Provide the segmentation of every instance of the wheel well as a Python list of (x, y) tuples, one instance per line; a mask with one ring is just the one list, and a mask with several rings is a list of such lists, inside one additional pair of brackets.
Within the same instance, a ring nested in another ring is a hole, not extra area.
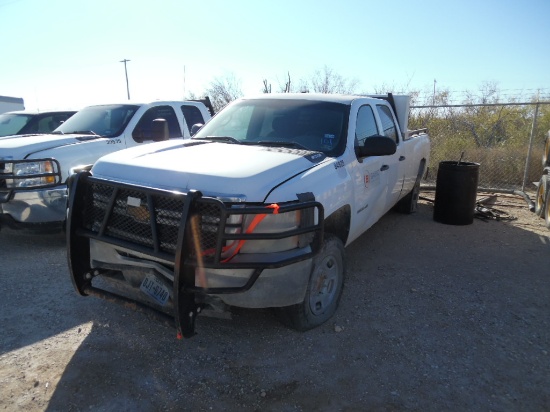
[(326, 233), (331, 233), (338, 237), (342, 242), (345, 246), (349, 234), (350, 226), (351, 209), (349, 205), (345, 205), (331, 214), (331, 215), (326, 218), (324, 224), (324, 229)]

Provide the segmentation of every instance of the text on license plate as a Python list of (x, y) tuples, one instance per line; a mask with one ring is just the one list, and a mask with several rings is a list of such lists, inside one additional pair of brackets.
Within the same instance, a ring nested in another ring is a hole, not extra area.
[(156, 277), (153, 275), (147, 275), (143, 280), (139, 289), (152, 298), (158, 303), (163, 306), (166, 304), (170, 295), (169, 288)]

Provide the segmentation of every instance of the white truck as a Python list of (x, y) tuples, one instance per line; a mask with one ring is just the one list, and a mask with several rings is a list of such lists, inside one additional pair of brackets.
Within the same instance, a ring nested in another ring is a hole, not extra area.
[(127, 103), (89, 106), (79, 111), (63, 123), (51, 134), (6, 137), (0, 139), (0, 226), (5, 225), (15, 229), (54, 229), (61, 228), (66, 220), (68, 191), (67, 180), (75, 171), (92, 165), (96, 160), (107, 153), (160, 140), (190, 138), (190, 127), (196, 123), (204, 123), (211, 118), (211, 106), (208, 98), (201, 101), (158, 101), (150, 103)]
[(232, 306), (248, 308), (275, 308), (283, 323), (298, 330), (306, 330), (324, 323), (335, 313), (343, 287), (345, 272), (344, 249), (393, 207), (410, 214), (416, 209), (421, 179), (426, 171), (430, 152), (430, 142), (426, 130), (408, 131), (409, 96), (354, 96), (299, 94), (267, 94), (254, 98), (240, 99), (227, 106), (189, 140), (161, 142), (104, 156), (96, 162), (92, 169), (75, 174), (71, 183), (67, 229), (69, 266), (74, 287), (80, 295), (104, 298), (141, 311), (166, 315), (175, 325), (178, 338), (194, 336), (196, 315), (203, 309), (224, 310)]

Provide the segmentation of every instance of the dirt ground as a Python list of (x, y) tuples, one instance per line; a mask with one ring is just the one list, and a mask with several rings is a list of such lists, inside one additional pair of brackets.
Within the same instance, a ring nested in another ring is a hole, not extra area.
[(174, 329), (101, 299), (79, 297), (74, 291), (68, 275), (64, 235), (37, 235), (2, 229), (0, 237), (0, 410), (51, 411), (409, 411), (516, 411), (549, 411), (550, 403), (550, 232), (528, 208), (524, 198), (499, 194), (493, 207), (517, 217), (515, 221), (475, 220), (472, 225), (456, 226), (433, 222), (433, 203), (423, 199), (418, 213), (408, 216), (391, 212), (347, 249), (347, 280), (339, 309), (333, 320), (305, 334), (284, 328), (268, 310), (233, 310), (231, 320), (200, 316), (197, 322), (197, 337), (177, 341)]

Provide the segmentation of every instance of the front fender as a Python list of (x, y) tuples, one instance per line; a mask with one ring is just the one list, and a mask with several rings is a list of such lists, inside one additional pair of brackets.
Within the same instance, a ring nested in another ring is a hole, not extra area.
[(333, 159), (332, 160), (319, 165), (304, 172), (281, 184), (273, 189), (266, 198), (265, 203), (277, 203), (296, 200), (299, 194), (306, 193), (313, 193), (315, 200), (319, 202), (323, 205), (326, 217), (330, 215), (337, 210), (352, 203), (352, 180), (345, 167), (341, 167), (343, 160)]

